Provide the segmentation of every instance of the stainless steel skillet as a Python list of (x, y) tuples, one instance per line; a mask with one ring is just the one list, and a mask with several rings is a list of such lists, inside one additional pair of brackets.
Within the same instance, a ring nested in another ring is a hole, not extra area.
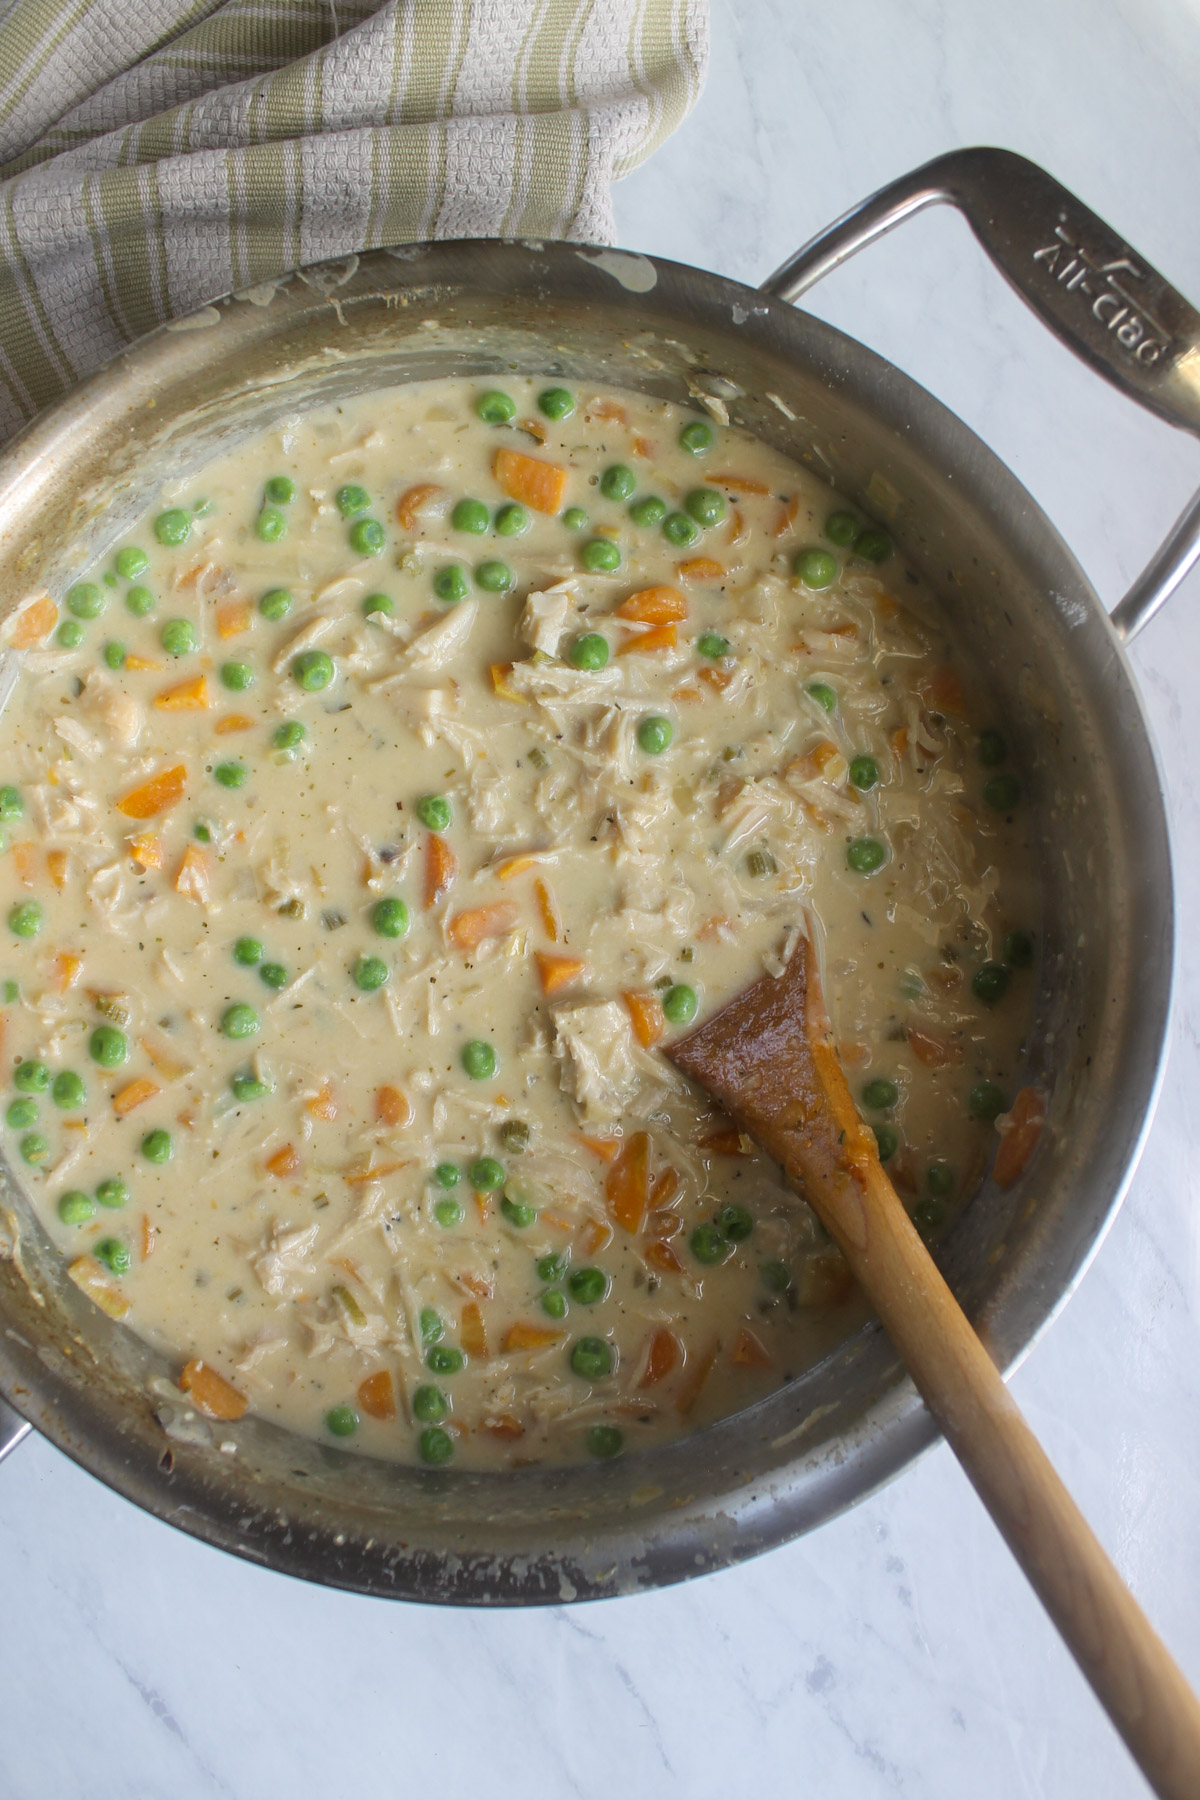
[[(1052, 328), (1109, 379), (1183, 429), (1200, 430), (1200, 318), (1132, 250), (1039, 170), (1006, 152), (974, 149), (938, 160), (847, 216), (757, 292), (694, 269), (587, 246), (471, 242), (375, 252), (220, 301), (135, 345), (34, 424), (0, 459), (0, 605), (47, 586), (55, 595), (152, 500), (164, 468), (178, 476), (284, 412), (393, 383), (453, 373), (552, 372), (715, 405), (888, 521), (908, 559), (931, 580), (1007, 718), (1035, 815), (1047, 892), (1046, 967), (1029, 1072), (1052, 1088), (1047, 1141), (1024, 1182), (1006, 1195), (985, 1185), (944, 1248), (946, 1273), (1002, 1366), (1020, 1357), (1077, 1282), (1120, 1201), (1150, 1121), (1168, 1020), (1173, 934), (1170, 863), (1159, 771), (1122, 647), (1198, 554), (1200, 507), (1195, 505), (1111, 620), (1054, 528), (1007, 469), (937, 401), (867, 349), (785, 304), (828, 267), (921, 206), (943, 199), (959, 206), (996, 262)], [(150, 1388), (168, 1366), (76, 1293), (8, 1178), (0, 1177), (19, 1235), (19, 1254), (0, 1263), (0, 1389), (27, 1419), (114, 1489), (205, 1540), (282, 1571), (367, 1592), (445, 1602), (531, 1603), (635, 1591), (734, 1562), (817, 1524), (886, 1480), (932, 1440), (932, 1426), (879, 1330), (867, 1328), (819, 1368), (760, 1405), (676, 1445), (600, 1468), (520, 1471), (498, 1478), (386, 1466), (296, 1439), (251, 1418), (210, 1431)]]

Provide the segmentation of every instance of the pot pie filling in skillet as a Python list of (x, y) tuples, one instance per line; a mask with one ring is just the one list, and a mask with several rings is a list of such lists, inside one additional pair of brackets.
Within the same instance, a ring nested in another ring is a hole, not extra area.
[(1037, 1143), (1042, 1103), (1017, 1075), (1033, 1009), (1039, 900), (1017, 776), (1004, 738), (925, 589), (883, 530), (779, 453), (714, 419), (644, 395), (519, 379), (419, 383), (294, 416), (164, 492), (155, 511), (61, 596), (29, 596), (2, 628), (18, 670), (0, 725), (0, 985), (6, 1154), (82, 1292), (168, 1355), (191, 1405), (218, 1421), (252, 1411), (298, 1432), (401, 1460), (490, 1468), (628, 1454), (753, 1403), (828, 1353), (866, 1314), (840, 1253), (774, 1168), (671, 1069), (658, 1047), (783, 962), (806, 911), (823, 933), (826, 996), (850, 1083), (915, 1223), (935, 1238), (988, 1170), (1014, 1181)]

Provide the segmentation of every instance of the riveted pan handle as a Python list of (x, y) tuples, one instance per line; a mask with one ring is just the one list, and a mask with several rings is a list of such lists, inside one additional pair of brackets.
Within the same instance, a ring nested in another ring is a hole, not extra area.
[[(1037, 165), (1005, 149), (978, 147), (948, 153), (889, 184), (816, 236), (762, 285), (762, 292), (792, 301), (859, 250), (926, 207), (945, 203), (960, 210), (995, 265), (1055, 336), (1124, 393), (1175, 426), (1200, 436), (1200, 314), (1130, 245)], [(1111, 615), (1115, 630), (1128, 639), (1157, 609), (1200, 556), (1200, 498), (1197, 494), (1160, 551)]]

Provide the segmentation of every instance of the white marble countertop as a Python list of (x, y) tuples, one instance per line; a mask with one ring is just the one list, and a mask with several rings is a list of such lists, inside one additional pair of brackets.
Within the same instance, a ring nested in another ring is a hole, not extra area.
[[(6, 1628), (0, 1642), (0, 1792), (9, 1800), (302, 1800), (319, 1794), (558, 1795), (698, 1800), (770, 1792), (924, 1800), (1123, 1800), (1147, 1791), (945, 1448), (848, 1516), (758, 1562), (663, 1593), (575, 1608), (490, 1615), (409, 1607), (313, 1589), (226, 1558), (142, 1515), (39, 1441), (26, 1443), (0, 1470)], [(623, 242), (756, 282), (828, 219), (890, 177), (955, 144), (1002, 143), (1041, 161), (1200, 303), (1200, 15), (1188, 0), (959, 0), (845, 0), (834, 9), (777, 0), (716, 0), (709, 87), (685, 128), (617, 193)], [(1200, 1285), (1190, 1136), (1200, 1090), (1200, 837), (1199, 576), (1193, 576), (1132, 652), (1161, 751), (1173, 822), (1180, 921), (1178, 999), (1169, 1066), (1157, 1120), (1127, 1201), (1081, 1289), (1014, 1379), (1014, 1391), (1091, 1521), (1193, 1682), (1200, 1686)], [(928, 213), (828, 282), (812, 307), (917, 376), (989, 442), (1042, 502), (1107, 600), (1115, 601), (1200, 480), (1200, 447), (1123, 402), (1048, 340), (985, 262), (961, 220)]]

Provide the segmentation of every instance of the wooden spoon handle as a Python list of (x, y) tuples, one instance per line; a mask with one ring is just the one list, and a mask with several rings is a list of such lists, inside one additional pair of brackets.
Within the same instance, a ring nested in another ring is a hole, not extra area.
[(882, 1185), (871, 1174), (863, 1191), (859, 1230), (835, 1235), (926, 1403), (1072, 1653), (1161, 1800), (1196, 1800), (1200, 1793), (1200, 1704), (1058, 1477), (884, 1175)]

